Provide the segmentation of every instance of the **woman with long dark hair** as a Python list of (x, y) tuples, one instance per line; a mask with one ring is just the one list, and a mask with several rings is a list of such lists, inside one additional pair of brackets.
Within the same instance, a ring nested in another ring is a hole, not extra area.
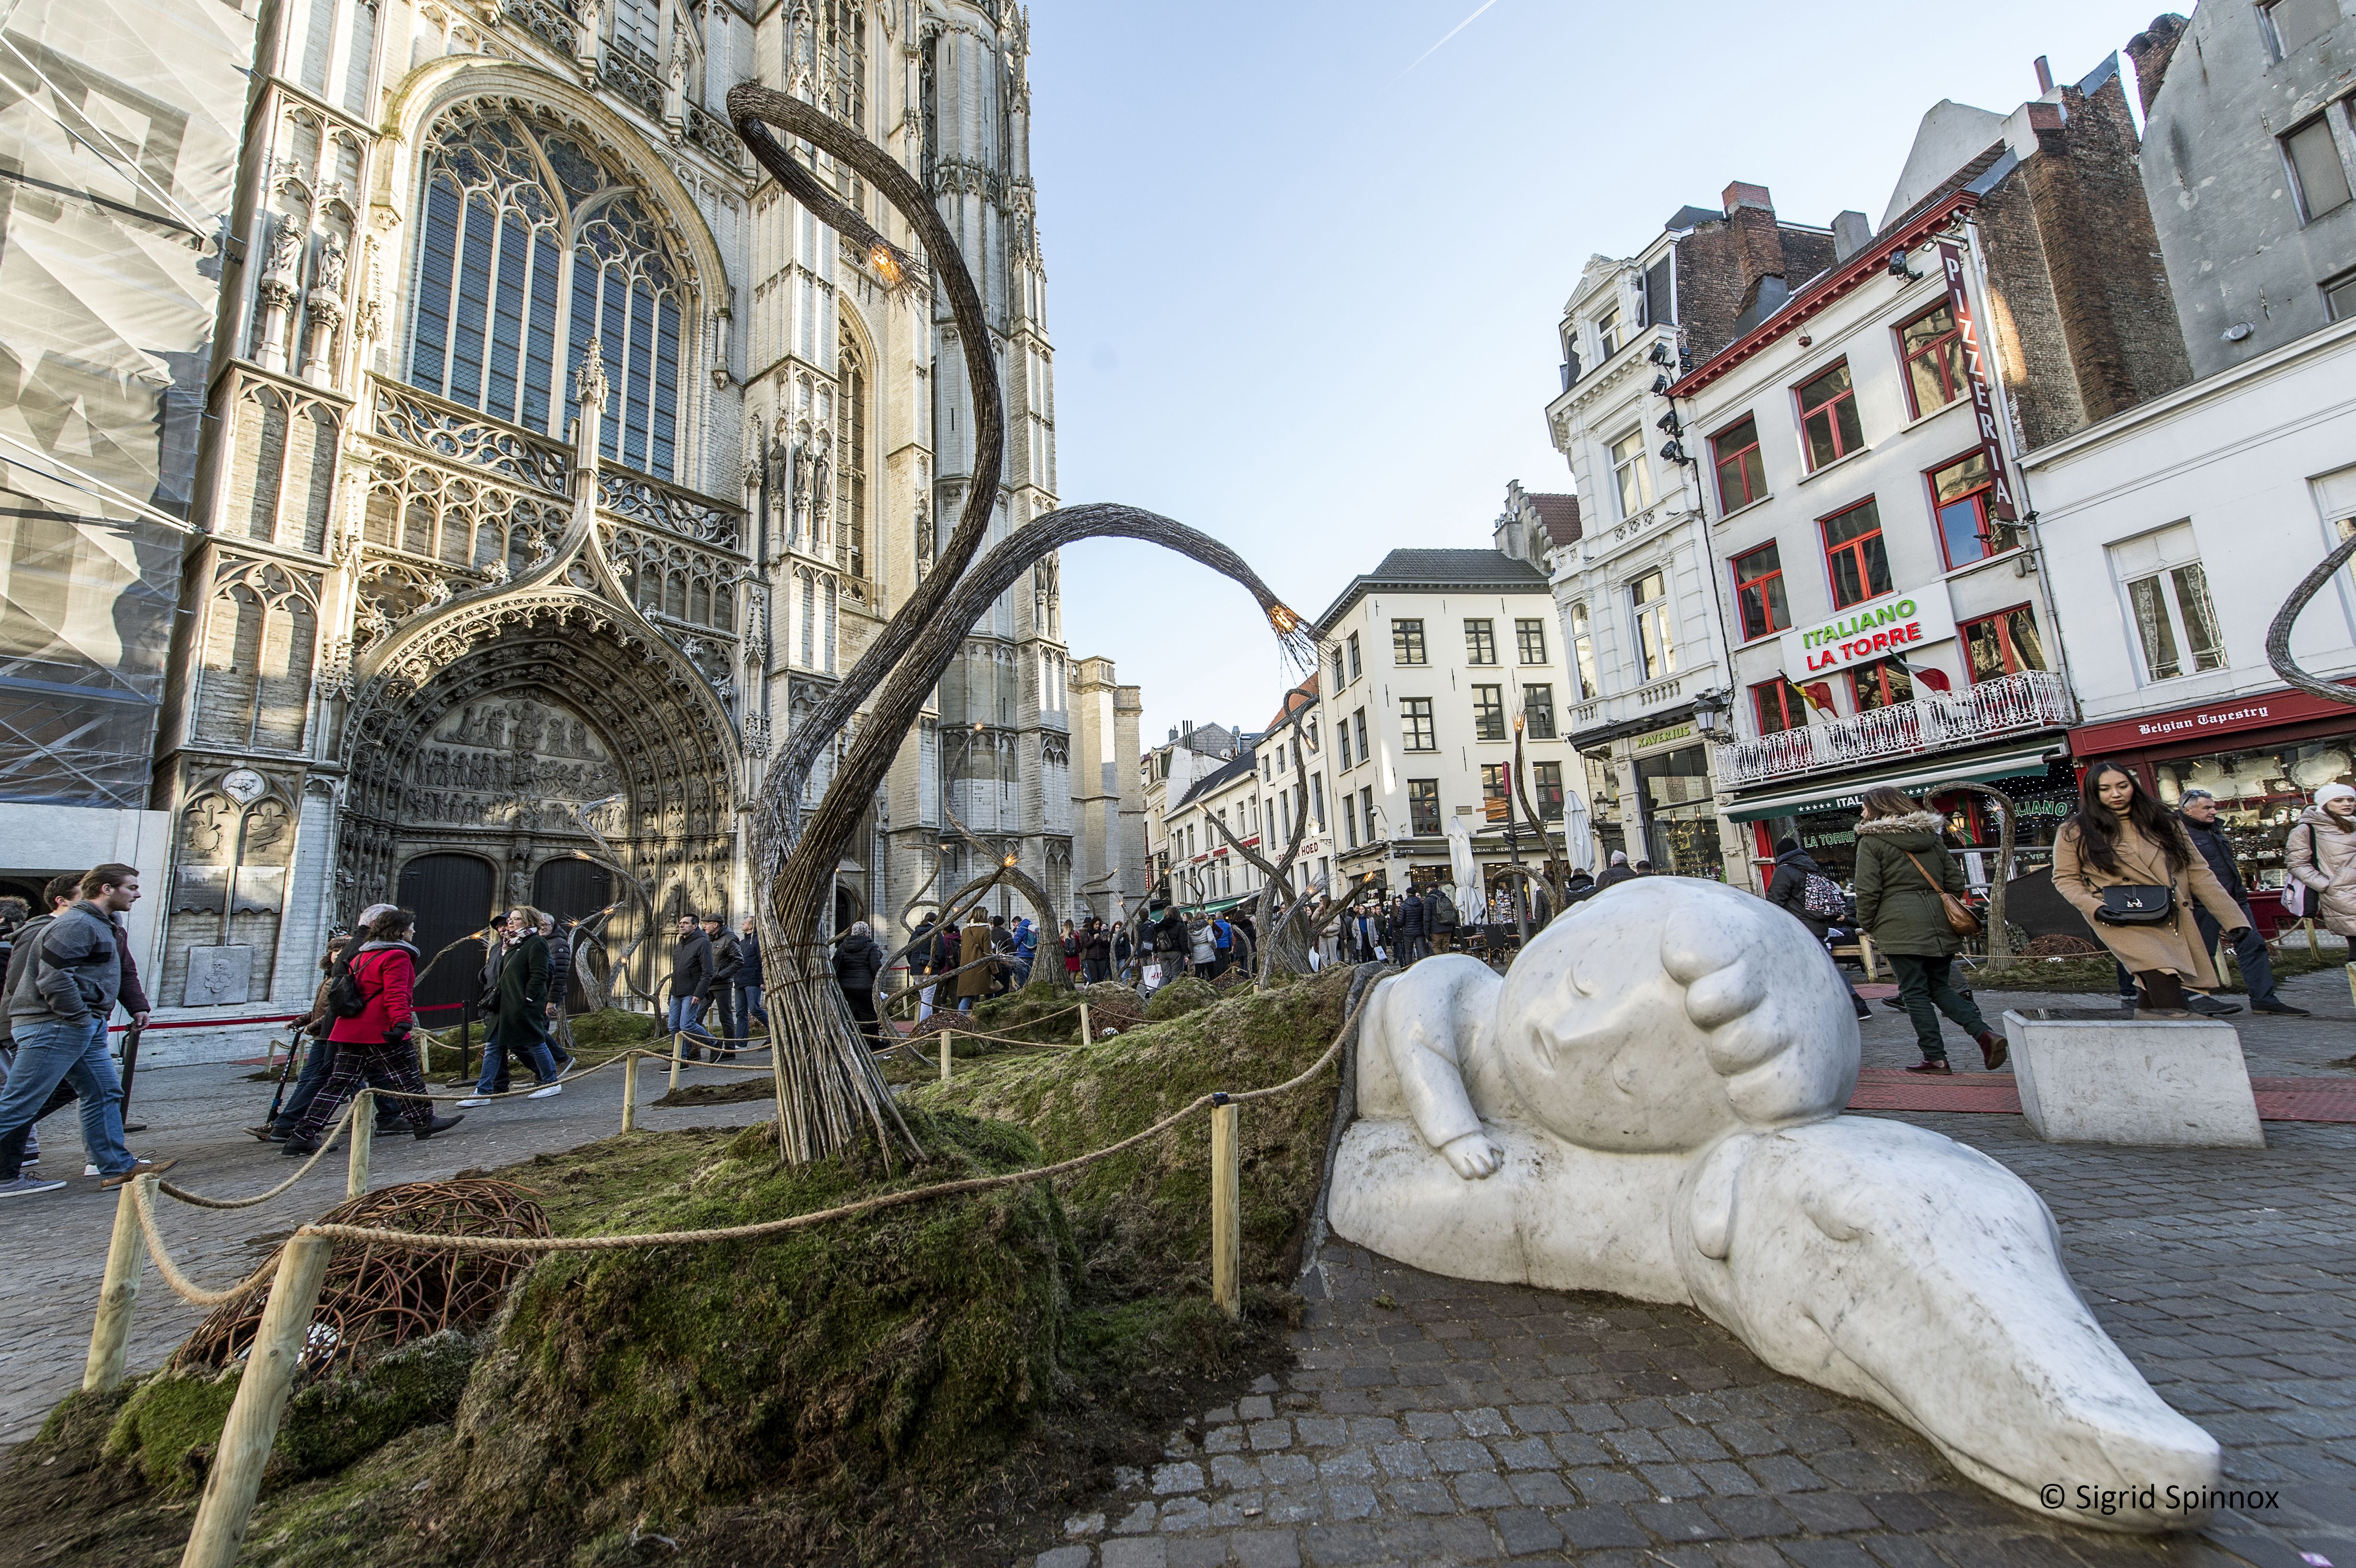
[(1967, 1032), (1980, 1048), (1985, 1066), (1991, 1071), (2005, 1064), (2008, 1044), (1990, 1029), (1971, 997), (1953, 985), (1951, 961), (1961, 949), (1961, 936), (1949, 926), (1944, 895), (1963, 896), (1968, 888), (1961, 868), (1943, 841), (1947, 819), (1891, 787), (1882, 786), (1866, 792), (1857, 833), (1855, 884), (1859, 924), (1889, 959), (1899, 981), (1901, 1004), (1916, 1029), (1922, 1060), (1905, 1071), (1934, 1074), (1952, 1073), (1939, 1023), (1942, 1013)]
[(2096, 935), (2136, 981), (2138, 1014), (2175, 1018), (2237, 1013), (2241, 1008), (2200, 994), (2219, 983), (2192, 915), (2196, 898), (2231, 938), (2247, 926), (2248, 920), (2171, 816), (2123, 763), (2101, 760), (2089, 766), (2082, 783), (2082, 805), (2057, 833), (2052, 863), (2052, 884), (2086, 919)]

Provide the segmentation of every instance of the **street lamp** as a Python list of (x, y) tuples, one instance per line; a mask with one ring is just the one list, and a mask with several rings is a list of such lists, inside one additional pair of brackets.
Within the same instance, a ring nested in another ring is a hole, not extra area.
[(1693, 702), (1696, 731), (1705, 741), (1724, 741), (1732, 739), (1731, 703), (1727, 692), (1709, 690), (1697, 695)]

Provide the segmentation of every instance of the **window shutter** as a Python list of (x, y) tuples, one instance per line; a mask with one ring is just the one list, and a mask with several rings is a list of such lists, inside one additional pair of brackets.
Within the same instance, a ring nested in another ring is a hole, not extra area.
[(1645, 321), (1647, 325), (1674, 325), (1676, 318), (1674, 294), (1674, 255), (1661, 257), (1644, 274)]

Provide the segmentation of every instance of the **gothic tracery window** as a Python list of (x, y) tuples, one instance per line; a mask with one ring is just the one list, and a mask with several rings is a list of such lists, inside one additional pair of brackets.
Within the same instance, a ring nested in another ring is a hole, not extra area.
[(853, 579), (864, 580), (868, 575), (866, 558), (865, 456), (868, 387), (863, 357), (846, 333), (840, 349), (841, 399), (836, 483), (838, 497), (838, 539), (840, 561)]
[(570, 134), (475, 106), (464, 106), (443, 117), (429, 135), (407, 378), (414, 386), (505, 421), (562, 439), (577, 411), (571, 389), (593, 339), (598, 343), (612, 391), (600, 446), (605, 458), (667, 479), (674, 476), (681, 324), (687, 280), (642, 194)]

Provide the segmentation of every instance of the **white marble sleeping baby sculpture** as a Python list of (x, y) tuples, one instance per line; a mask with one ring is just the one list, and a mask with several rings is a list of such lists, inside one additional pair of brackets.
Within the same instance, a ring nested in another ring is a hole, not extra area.
[[(2144, 1531), (2197, 1527), (2210, 1511), (2196, 1495), (2219, 1480), (2215, 1439), (2160, 1401), (2081, 1302), (2062, 1264), (2052, 1218), (2035, 1192), (1994, 1159), (1937, 1134), (1893, 1120), (1841, 1115), (1857, 1081), (1860, 1038), (1847, 995), (1824, 950), (1797, 921), (1760, 899), (1710, 881), (1658, 877), (1619, 885), (1571, 911), (1531, 942), (1504, 980), (1470, 956), (1436, 956), (1382, 981), (1368, 997), (1357, 1047), (1358, 1116), (1344, 1137), (1328, 1201), (1333, 1232), (1383, 1254), (1441, 1275), (1688, 1304), (1722, 1324), (1774, 1369), (1879, 1406), (1930, 1438), (1965, 1475), (2022, 1506), (2097, 1528)], [(2138, 1492), (2149, 1485), (2154, 1500), (2107, 1514), (2074, 1506), (2081, 1491)], [(2050, 1482), (2065, 1487), (2063, 1509), (2044, 1508), (2037, 1493)]]

